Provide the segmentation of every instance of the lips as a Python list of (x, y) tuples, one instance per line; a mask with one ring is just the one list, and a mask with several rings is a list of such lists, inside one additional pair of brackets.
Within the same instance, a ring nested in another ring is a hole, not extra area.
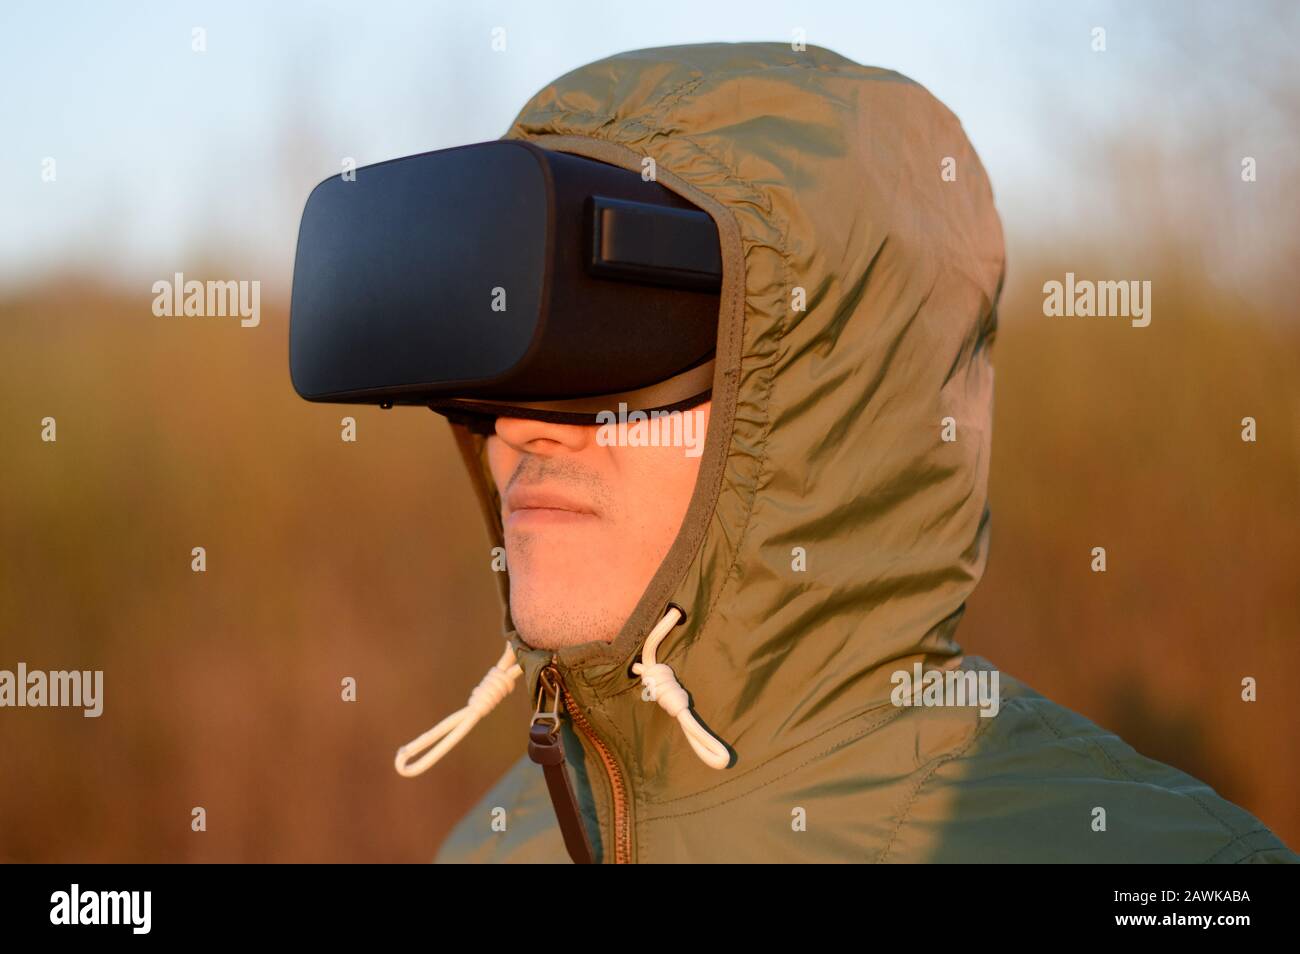
[(524, 486), (512, 488), (506, 495), (507, 521), (548, 519), (561, 521), (596, 517), (595, 513), (590, 506), (563, 492), (543, 486)]

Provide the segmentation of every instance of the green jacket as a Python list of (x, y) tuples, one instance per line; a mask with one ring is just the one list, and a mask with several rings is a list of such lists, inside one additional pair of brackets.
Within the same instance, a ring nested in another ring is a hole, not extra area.
[[(710, 212), (719, 227), (724, 272), (711, 422), (694, 496), (679, 537), (617, 639), (548, 652), (526, 646), (506, 611), (505, 628), (523, 670), (520, 689), (535, 699), (542, 667), (554, 661), (570, 693), (563, 734), (568, 771), (597, 860), (605, 862), (838, 861), (1300, 861), (1261, 822), (1185, 773), (1144, 757), (1113, 734), (999, 673), (1000, 705), (992, 718), (975, 706), (899, 706), (892, 699), (898, 670), (993, 674), (990, 662), (964, 655), (953, 634), (985, 566), (989, 528), (987, 497), (993, 390), (990, 352), (1004, 267), (1003, 238), (988, 179), (957, 118), (922, 87), (897, 73), (859, 65), (825, 49), (772, 43), (683, 46), (624, 53), (578, 69), (536, 93), (506, 134), (639, 171), (651, 156), (657, 181)], [(524, 754), (443, 843), (438, 862), (568, 861), (541, 768)], [(708, 768), (631, 671), (645, 637), (671, 602), (687, 612), (658, 651), (689, 692), (694, 715), (732, 751), (729, 768)], [(495, 545), (502, 544), (499, 510), (479, 436), (455, 427)], [(488, 715), (478, 730), (516, 733), (524, 750), (527, 726), (502, 724)]]

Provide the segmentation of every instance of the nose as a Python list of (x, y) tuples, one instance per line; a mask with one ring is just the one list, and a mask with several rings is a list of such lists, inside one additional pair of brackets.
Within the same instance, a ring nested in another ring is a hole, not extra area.
[(520, 452), (541, 455), (555, 454), (563, 451), (576, 452), (582, 450), (591, 438), (592, 427), (554, 423), (529, 419), (506, 417), (497, 417), (495, 432), (506, 444)]

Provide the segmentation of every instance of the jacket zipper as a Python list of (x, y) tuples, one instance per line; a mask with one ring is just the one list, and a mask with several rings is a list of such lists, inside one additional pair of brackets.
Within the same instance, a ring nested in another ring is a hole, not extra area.
[[(605, 770), (612, 795), (612, 819), (614, 834), (614, 864), (626, 864), (631, 862), (631, 842), (627, 791), (623, 773), (613, 753), (596, 732), (571, 695), (553, 658), (552, 662), (544, 666), (542, 672), (549, 674), (558, 688), (566, 710), (574, 726), (597, 753)], [(555, 805), (556, 812), (561, 811), (561, 806)]]

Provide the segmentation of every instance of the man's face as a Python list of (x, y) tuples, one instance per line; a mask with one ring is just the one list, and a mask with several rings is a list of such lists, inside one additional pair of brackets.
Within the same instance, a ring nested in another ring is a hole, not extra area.
[(682, 413), (682, 433), (694, 435), (695, 446), (638, 446), (650, 432), (651, 423), (628, 424), (626, 442), (612, 443), (597, 440), (601, 427), (565, 425), (514, 418), (498, 417), (494, 434), (487, 438), (488, 464), (501, 497), (512, 617), (523, 639), (532, 647), (549, 649), (595, 640), (614, 640), (675, 540), (694, 491), (711, 404), (706, 402)]

